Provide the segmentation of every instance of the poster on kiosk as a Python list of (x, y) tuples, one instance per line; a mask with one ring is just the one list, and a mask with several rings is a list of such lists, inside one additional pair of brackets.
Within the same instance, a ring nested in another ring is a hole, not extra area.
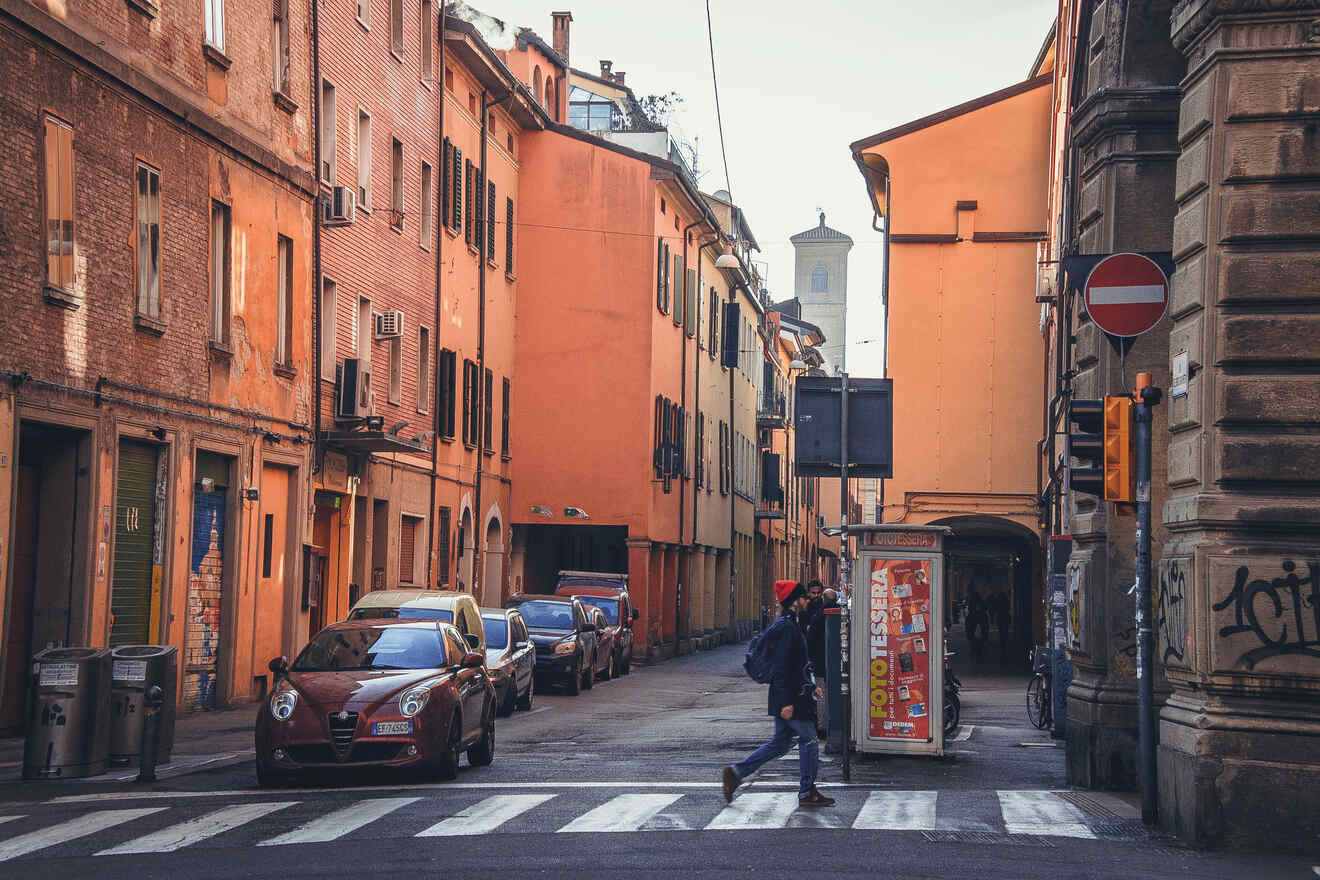
[(857, 557), (854, 567), (851, 676), (853, 740), (861, 753), (943, 755), (944, 539), (952, 530), (939, 526), (875, 526), (849, 530), (857, 537)]

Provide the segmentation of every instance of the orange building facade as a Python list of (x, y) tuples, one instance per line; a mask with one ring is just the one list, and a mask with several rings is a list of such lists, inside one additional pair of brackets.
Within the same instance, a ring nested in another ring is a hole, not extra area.
[(1003, 593), (1011, 602), (1013, 657), (1021, 657), (1043, 626), (1040, 609), (1044, 562), (1036, 501), (1036, 449), (1042, 422), (1035, 397), (1027, 391), (1043, 387), (1045, 347), (1037, 328), (1036, 247), (1045, 237), (1051, 75), (1044, 75), (852, 144), (876, 213), (884, 215), (888, 240), (887, 375), (894, 380), (894, 478), (883, 481), (882, 522), (942, 525), (954, 527), (948, 593), (954, 603), (976, 592), (984, 599)]

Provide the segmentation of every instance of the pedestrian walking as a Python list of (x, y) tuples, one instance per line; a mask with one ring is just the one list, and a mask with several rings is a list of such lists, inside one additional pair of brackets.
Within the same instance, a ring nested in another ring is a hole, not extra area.
[(803, 807), (830, 807), (836, 801), (821, 794), (816, 787), (819, 758), (819, 749), (816, 731), (816, 701), (824, 695), (816, 685), (805, 639), (796, 618), (808, 605), (807, 592), (801, 584), (789, 579), (775, 582), (775, 592), (781, 607), (781, 614), (761, 638), (765, 640), (763, 650), (772, 667), (768, 697), (768, 714), (774, 718), (774, 734), (771, 739), (740, 762), (722, 769), (723, 794), (730, 803), (738, 786), (764, 764), (787, 754), (796, 736), (799, 752), (799, 805)]
[(1011, 603), (1005, 592), (999, 591), (992, 601), (996, 627), (997, 628), (1000, 647), (1000, 662), (1005, 665), (1008, 661), (1008, 653), (1009, 631), (1011, 623)]
[(984, 654), (984, 647), (989, 635), (989, 615), (985, 604), (977, 591), (973, 590), (969, 593), (967, 605), (967, 614), (965, 624), (966, 634), (970, 644), (972, 661), (980, 664)]

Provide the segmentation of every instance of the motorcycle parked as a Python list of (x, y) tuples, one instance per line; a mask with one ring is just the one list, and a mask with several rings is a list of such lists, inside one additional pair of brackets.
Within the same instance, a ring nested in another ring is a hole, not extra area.
[(960, 714), (960, 705), (959, 692), (961, 688), (961, 682), (951, 668), (949, 660), (955, 653), (946, 650), (944, 654), (943, 722), (944, 736), (949, 737), (958, 729)]

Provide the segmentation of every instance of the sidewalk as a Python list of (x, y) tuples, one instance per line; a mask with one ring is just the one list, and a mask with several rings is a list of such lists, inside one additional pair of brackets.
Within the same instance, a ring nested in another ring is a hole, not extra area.
[[(258, 703), (249, 703), (226, 709), (195, 712), (179, 716), (176, 722), (174, 746), (170, 763), (158, 765), (157, 778), (167, 778), (201, 770), (213, 769), (251, 759), (253, 751), (254, 724)], [(0, 737), (0, 783), (20, 782), (24, 747), (24, 737)], [(105, 775), (63, 781), (90, 782), (121, 782), (135, 780), (138, 772), (135, 767), (111, 767)], [(49, 784), (44, 781), (35, 784)]]

